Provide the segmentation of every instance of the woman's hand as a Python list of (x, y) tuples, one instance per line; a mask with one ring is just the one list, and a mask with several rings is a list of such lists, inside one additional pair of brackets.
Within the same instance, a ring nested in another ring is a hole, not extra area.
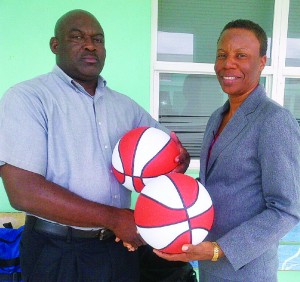
[[(182, 248), (182, 253), (178, 254), (168, 254), (157, 250), (153, 250), (155, 254), (164, 259), (170, 261), (180, 261), (187, 262), (200, 260), (210, 260), (213, 258), (214, 252), (214, 245), (211, 243), (213, 242), (205, 241), (197, 245), (187, 244), (183, 245)], [(223, 251), (221, 249), (219, 253), (219, 258), (223, 257), (224, 255)]]

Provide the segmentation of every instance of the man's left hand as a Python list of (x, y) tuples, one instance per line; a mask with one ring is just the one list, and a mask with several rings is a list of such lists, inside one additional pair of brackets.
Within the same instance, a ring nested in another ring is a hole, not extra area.
[(178, 166), (172, 171), (174, 172), (181, 173), (185, 173), (189, 165), (190, 161), (190, 156), (186, 149), (182, 146), (182, 144), (175, 133), (176, 132), (171, 132), (171, 136), (172, 140), (174, 140), (178, 148), (180, 153), (176, 158), (175, 160), (178, 164)]

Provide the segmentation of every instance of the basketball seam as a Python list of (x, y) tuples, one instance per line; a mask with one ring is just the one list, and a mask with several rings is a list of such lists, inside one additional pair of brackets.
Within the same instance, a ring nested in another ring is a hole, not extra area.
[[(180, 233), (179, 235), (175, 237), (175, 238), (164, 247), (158, 250), (163, 250), (167, 248), (179, 238), (183, 233)], [(185, 243), (187, 244), (191, 244), (192, 239), (192, 235), (191, 232), (188, 231), (190, 230), (187, 230), (185, 231), (190, 233), (189, 236), (190, 234), (190, 242)]]
[[(148, 129), (149, 130), (150, 127), (146, 127), (137, 140), (136, 145), (134, 149), (134, 153), (133, 155), (132, 162), (131, 166), (132, 164), (131, 170), (132, 168), (132, 177), (134, 177), (135, 160), (135, 158), (138, 146), (140, 141), (142, 137), (145, 133)], [(136, 188), (134, 181), (132, 179), (132, 184), (135, 190), (136, 190), (137, 186)], [(142, 182), (144, 183), (143, 180)]]
[[(169, 140), (156, 154), (147, 162), (145, 164), (141, 172), (141, 175), (143, 175), (144, 171), (149, 163), (161, 152), (168, 146), (166, 145), (169, 145), (172, 140), (173, 139), (169, 139)], [(164, 174), (170, 173), (173, 169), (169, 171)], [(154, 176), (156, 175), (152, 176), (150, 177), (156, 177)]]
[[(177, 225), (177, 224), (186, 222), (186, 220), (181, 220), (183, 221), (176, 221), (175, 223), (171, 223), (167, 224), (165, 223), (162, 225), (156, 225), (158, 226), (150, 225), (152, 226), (142, 225), (136, 224), (137, 227), (143, 228), (147, 228), (149, 229), (162, 227), (166, 226)], [(187, 231), (189, 230), (191, 229), (187, 229)]]
[[(214, 217), (213, 216), (213, 221), (211, 223), (211, 227), (208, 229), (204, 227), (199, 228), (195, 228), (191, 230), (201, 229), (206, 230), (208, 232), (210, 231), (213, 225), (214, 221)], [(200, 214), (201, 215), (202, 215), (206, 213), (211, 210), (212, 210), (213, 214), (214, 212), (214, 208), (212, 204), (211, 206)], [(196, 217), (200, 215), (197, 215), (193, 217), (188, 217), (191, 219), (195, 218)]]
[(173, 208), (164, 204), (161, 202), (147, 195), (142, 193), (142, 194), (145, 198), (150, 199), (154, 202), (159, 204), (160, 205), (173, 210), (180, 210), (184, 209), (186, 212), (186, 208), (185, 207), (183, 208)]
[(186, 218), (188, 225), (188, 230), (190, 233), (190, 237), (192, 237), (191, 230), (191, 223), (188, 212), (187, 213), (187, 208), (188, 208), (185, 204), (182, 197), (181, 193), (180, 193), (177, 185), (170, 176), (166, 175), (173, 184), (177, 191), (181, 200), (183, 206), (186, 214)]

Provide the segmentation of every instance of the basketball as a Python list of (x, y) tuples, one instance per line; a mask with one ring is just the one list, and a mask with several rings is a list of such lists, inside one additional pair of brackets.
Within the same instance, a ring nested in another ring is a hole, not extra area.
[(214, 217), (214, 210), (211, 198), (207, 191), (202, 184), (190, 176), (178, 173), (171, 173), (167, 175), (159, 176), (144, 187), (137, 199), (134, 213), (135, 221), (138, 231), (143, 239), (152, 247), (166, 253), (182, 253), (181, 249), (183, 244), (198, 244), (204, 240), (212, 226)]
[(149, 181), (158, 176), (169, 173), (179, 164), (175, 162), (175, 158), (179, 155), (179, 150), (174, 140), (165, 132), (159, 129), (151, 127), (139, 127), (128, 132), (120, 139), (113, 150), (112, 161), (113, 172), (119, 182), (128, 189), (132, 191), (140, 192)]

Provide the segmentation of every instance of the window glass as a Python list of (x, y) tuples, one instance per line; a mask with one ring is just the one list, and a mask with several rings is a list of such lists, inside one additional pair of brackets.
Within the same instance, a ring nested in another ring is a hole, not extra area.
[[(238, 3), (234, 0), (230, 0), (226, 1), (226, 6), (223, 0), (207, 1), (193, 0), (185, 1), (182, 6), (182, 0), (158, 0), (158, 13), (157, 56), (157, 61), (184, 62), (209, 63), (214, 63), (217, 40), (222, 29), (226, 23), (232, 20), (241, 18), (245, 19), (249, 19), (260, 24), (266, 32), (270, 43), (272, 34), (274, 7), (274, 0), (265, 0), (239, 1)], [(270, 65), (270, 45), (268, 51), (268, 65)]]
[(290, 110), (297, 120), (300, 125), (300, 78), (286, 78), (285, 83), (285, 90), (284, 103), (284, 107), (285, 107)]
[(290, 66), (299, 67), (300, 65), (300, 25), (299, 21), (300, 17), (300, 9), (299, 0), (291, 0), (290, 3), (289, 15), (288, 28), (287, 44), (286, 57), (286, 66)]
[(299, 242), (300, 228), (300, 224), (299, 224), (294, 228), (285, 236), (284, 236), (280, 242), (279, 249), (279, 270), (300, 270), (300, 247)]
[(216, 77), (213, 75), (187, 74), (161, 73), (160, 78), (159, 121), (171, 130), (176, 132), (179, 138), (192, 157), (199, 158), (202, 141), (204, 132), (208, 119), (214, 110), (221, 106), (227, 99), (227, 95), (223, 94)]
[[(215, 75), (187, 74), (165, 73), (160, 73), (159, 117), (159, 121), (171, 130), (176, 132), (179, 138), (190, 154), (194, 158), (199, 158), (202, 141), (207, 122), (211, 114), (218, 108), (224, 104), (227, 99), (227, 95), (222, 90)], [(260, 84), (265, 85), (265, 78), (261, 78)]]

